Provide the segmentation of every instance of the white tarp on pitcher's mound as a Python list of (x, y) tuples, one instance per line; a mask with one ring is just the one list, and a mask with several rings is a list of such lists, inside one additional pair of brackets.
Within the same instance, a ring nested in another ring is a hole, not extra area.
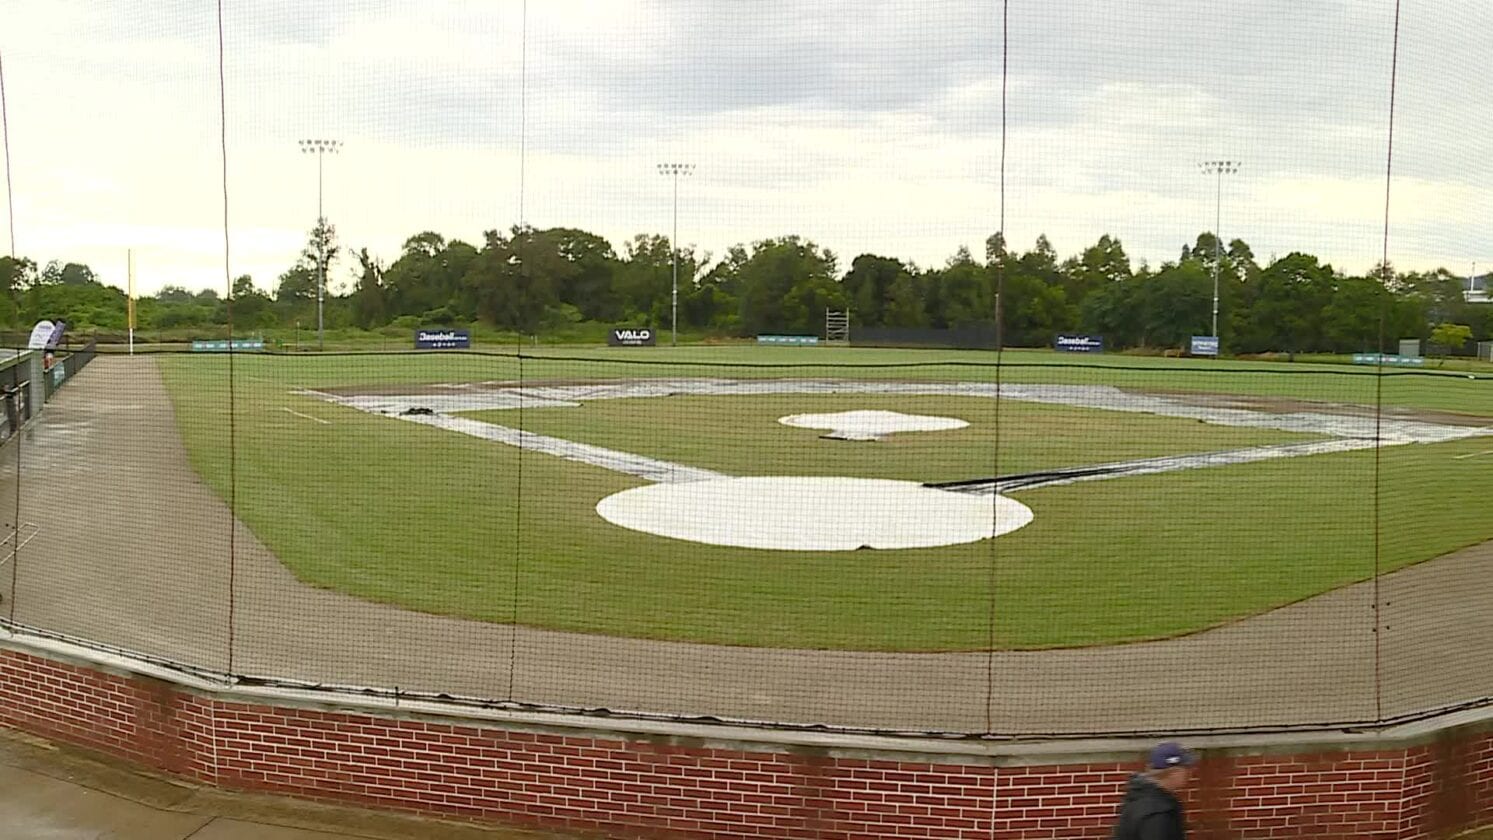
[(748, 477), (642, 486), (608, 496), (597, 505), (598, 514), (613, 524), (650, 534), (701, 543), (746, 548), (811, 551), (918, 548), (974, 542), (1014, 531), (1033, 520), (1033, 512), (1021, 503), (998, 494), (975, 496), (930, 488), (916, 482), (838, 477)]
[(830, 413), (788, 415), (779, 419), (780, 424), (795, 427), (828, 430), (827, 438), (862, 441), (875, 441), (891, 433), (952, 430), (967, 427), (969, 422), (955, 418), (925, 415), (912, 415), (894, 411), (878, 410), (852, 410)]

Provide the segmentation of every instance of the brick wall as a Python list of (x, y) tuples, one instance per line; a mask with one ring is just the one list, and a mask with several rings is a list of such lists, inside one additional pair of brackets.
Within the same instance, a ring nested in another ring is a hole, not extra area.
[[(756, 744), (723, 748), (698, 736), (606, 734), (581, 728), (503, 726), (232, 700), (163, 681), (13, 649), (0, 649), (0, 723), (203, 783), (426, 814), (646, 838), (1012, 838), (1105, 838), (1122, 788), (1135, 766), (1128, 761), (1059, 760), (1023, 765), (1017, 749), (931, 760), (880, 749), (875, 754), (825, 747)], [(1284, 748), (1210, 749), (1188, 801), (1196, 836), (1207, 838), (1331, 837), (1412, 840), (1440, 837), (1493, 816), (1493, 738), (1486, 729), (1464, 727), (1396, 748), (1293, 752)]]
[(204, 761), (211, 748), (212, 701), (179, 690), (173, 683), (137, 676), (129, 679), (87, 668), (8, 650), (0, 650), (0, 723), (38, 735), (108, 753), (153, 769), (212, 783), (211, 764)]
[(1418, 828), (1424, 837), (1450, 836), (1468, 825), (1493, 824), (1493, 735), (1483, 732), (1459, 736), (1455, 733), (1443, 733), (1429, 744), (1408, 749), (1405, 754), (1406, 773), (1402, 788), (1405, 801), (1400, 827), (1405, 837)]
[(1221, 774), (1226, 775), (1220, 801), (1200, 815), (1203, 823), (1215, 836), (1286, 837), (1313, 836), (1407, 838), (1415, 835), (1405, 833), (1400, 824), (1406, 761), (1404, 749), (1307, 754), (1225, 757)]

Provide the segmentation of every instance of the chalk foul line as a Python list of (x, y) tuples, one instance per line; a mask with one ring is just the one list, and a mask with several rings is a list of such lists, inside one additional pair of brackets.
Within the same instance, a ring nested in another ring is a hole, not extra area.
[(295, 416), (325, 425), (331, 425), (331, 421), (320, 418), (299, 412), (287, 407), (282, 407), (282, 410)]

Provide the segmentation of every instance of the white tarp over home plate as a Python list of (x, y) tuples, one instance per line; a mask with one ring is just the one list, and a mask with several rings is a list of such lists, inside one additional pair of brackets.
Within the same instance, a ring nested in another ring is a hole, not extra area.
[(694, 542), (745, 548), (811, 551), (918, 548), (974, 542), (1014, 531), (1033, 521), (1033, 512), (1020, 502), (998, 495), (967, 495), (930, 488), (916, 482), (838, 477), (744, 477), (650, 485), (622, 491), (606, 498), (597, 505), (598, 514), (614, 524), (637, 531)]

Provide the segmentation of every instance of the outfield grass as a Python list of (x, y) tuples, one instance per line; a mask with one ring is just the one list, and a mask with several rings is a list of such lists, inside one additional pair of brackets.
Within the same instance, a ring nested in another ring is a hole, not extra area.
[[(1227, 361), (1108, 355), (1092, 356), (1028, 350), (1003, 352), (870, 349), (826, 347), (764, 347), (729, 345), (668, 348), (527, 347), (520, 358), (516, 352), (425, 354), (405, 353), (353, 353), (337, 355), (239, 355), (235, 360), (240, 377), (320, 387), (401, 383), (437, 383), (494, 380), (590, 380), (674, 377), (781, 378), (836, 378), (994, 382), (998, 373), (1004, 382), (1097, 385), (1169, 392), (1221, 393), (1371, 405), (1418, 408), (1493, 418), (1493, 374), (1389, 369), (1380, 377), (1372, 367), (1325, 364)], [(198, 356), (192, 363), (207, 381), (227, 378), (227, 358)], [(178, 354), (161, 354), (166, 361)]]
[[(956, 481), (1159, 456), (1312, 440), (1319, 436), (1211, 425), (1191, 420), (1008, 400), (998, 404), (990, 398), (953, 396), (835, 395), (776, 394), (751, 396), (683, 396), (595, 400), (574, 408), (530, 409), (521, 416), (510, 410), (472, 412), (469, 416), (505, 426), (521, 424), (530, 431), (736, 475), (836, 475), (930, 482)], [(835, 412), (861, 409), (954, 417), (972, 424), (961, 430), (896, 434), (876, 443), (823, 440), (821, 430), (784, 426), (777, 419), (790, 414)]]
[[(604, 379), (645, 375), (866, 377), (929, 380), (990, 379), (990, 368), (700, 368), (454, 355), (447, 356), (235, 357), (233, 398), (238, 514), (302, 581), (420, 610), (576, 631), (745, 645), (893, 650), (968, 650), (986, 646), (993, 563), (996, 644), (1010, 648), (1086, 645), (1162, 637), (1203, 629), (1364, 579), (1372, 575), (1375, 452), (1347, 453), (1042, 489), (1020, 495), (1037, 513), (1031, 526), (996, 540), (942, 549), (835, 553), (743, 551), (661, 539), (611, 526), (593, 513), (597, 500), (640, 482), (608, 471), (337, 406), (292, 391), (302, 387), (509, 380), (523, 378)], [(1487, 439), (1387, 448), (1381, 452), (1381, 569), (1392, 569), (1493, 538), (1485, 497), (1493, 443)], [(1493, 380), (1281, 375), (1264, 366), (1228, 375), (1204, 364), (1143, 360), (1143, 371), (1044, 366), (1016, 369), (1031, 381), (1067, 382), (1194, 390), (1369, 403), (1379, 384), (1398, 404), (1493, 415)], [(230, 404), (224, 357), (159, 357), (192, 462), (211, 486), (227, 497)], [(1103, 458), (1129, 445), (1184, 451), (1200, 441), (1157, 418), (1154, 441), (1110, 433), (1136, 418), (1115, 414), (1116, 427), (1078, 424), (1092, 433), (1073, 446), (1079, 458)], [(731, 359), (931, 360), (945, 354), (730, 348)], [(804, 446), (896, 449), (901, 443), (859, 444), (806, 440)], [(1036, 445), (1023, 446), (1035, 463), (1059, 452)], [(794, 472), (815, 462), (795, 455)], [(286, 410), (330, 421), (324, 426)], [(1003, 413), (1027, 410), (1006, 402)]]

